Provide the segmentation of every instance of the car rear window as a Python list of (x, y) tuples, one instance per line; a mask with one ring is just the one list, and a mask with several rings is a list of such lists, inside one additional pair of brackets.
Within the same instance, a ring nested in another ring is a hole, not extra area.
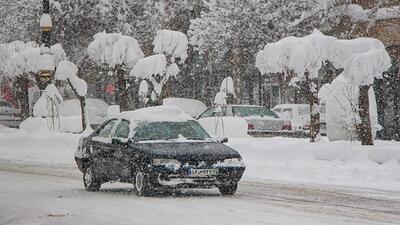
[(234, 116), (240, 116), (244, 117), (253, 116), (270, 117), (279, 118), (278, 115), (271, 110), (267, 108), (263, 107), (259, 107), (243, 106), (233, 106), (232, 108)]

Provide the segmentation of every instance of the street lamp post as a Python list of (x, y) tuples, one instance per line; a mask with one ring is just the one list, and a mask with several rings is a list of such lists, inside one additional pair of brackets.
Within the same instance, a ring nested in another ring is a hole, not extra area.
[(39, 73), (38, 86), (41, 91), (45, 89), (51, 82), (53, 78), (54, 70), (53, 66), (49, 66), (49, 59), (52, 59), (50, 46), (52, 26), (52, 22), (50, 14), (50, 5), (49, 0), (43, 0), (43, 11), (42, 15), (40, 19), (40, 27), (42, 35), (42, 45), (40, 49), (41, 57), (39, 68)]

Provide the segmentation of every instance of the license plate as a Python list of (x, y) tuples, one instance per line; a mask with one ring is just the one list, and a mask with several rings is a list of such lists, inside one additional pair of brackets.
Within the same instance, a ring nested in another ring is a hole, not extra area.
[(190, 169), (189, 172), (189, 176), (194, 177), (205, 177), (218, 175), (218, 169)]

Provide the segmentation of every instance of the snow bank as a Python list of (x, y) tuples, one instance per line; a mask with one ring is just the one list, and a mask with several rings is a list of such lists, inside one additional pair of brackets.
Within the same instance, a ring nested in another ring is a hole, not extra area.
[[(307, 139), (284, 138), (280, 137), (272, 138), (256, 138), (248, 137), (230, 137), (227, 144), (236, 150), (242, 155), (246, 168), (243, 179), (248, 181), (267, 182), (277, 182), (300, 183), (304, 184), (311, 183), (319, 185), (347, 186), (385, 190), (400, 190), (400, 142), (388, 141), (376, 141), (374, 146), (362, 146), (357, 142), (349, 142), (345, 141), (309, 143)], [(12, 132), (0, 130), (0, 160), (16, 161), (26, 163), (37, 163), (49, 165), (55, 164), (70, 167), (75, 167), (73, 154), (77, 146), (81, 135), (60, 133), (28, 133), (21, 129)]]
[(184, 121), (193, 120), (193, 118), (186, 114), (184, 111), (177, 107), (171, 106), (158, 106), (156, 107), (152, 107), (144, 108), (133, 111), (122, 112), (118, 117), (136, 121), (147, 121), (151, 122), (164, 121), (178, 121), (176, 122)]
[[(0, 160), (14, 161), (33, 164), (60, 165), (64, 165), (70, 167), (75, 167), (75, 164), (73, 154), (77, 146), (80, 135), (72, 134), (48, 132), (39, 132), (29, 133), (21, 129), (14, 132), (7, 132), (7, 133), (0, 131)], [(30, 121), (30, 123), (36, 123), (43, 124), (43, 121), (39, 121), (40, 118), (35, 118), (36, 122)], [(36, 129), (39, 127), (35, 125), (32, 128)]]
[[(98, 124), (103, 123), (107, 115), (107, 109), (109, 106), (107, 103), (102, 100), (98, 99), (91, 98), (87, 98), (86, 101), (86, 106), (89, 118), (90, 123), (93, 124)], [(79, 117), (79, 121), (80, 119), (81, 112), (80, 103), (78, 99), (70, 99), (72, 100), (67, 100), (62, 103), (59, 107), (60, 116), (65, 117)]]
[(41, 117), (30, 117), (20, 123), (20, 129), (26, 132), (31, 133), (46, 133), (50, 132), (47, 125), (46, 119), (45, 119)]
[(240, 117), (221, 117), (210, 117), (208, 118), (202, 118), (198, 120), (198, 121), (203, 128), (212, 136), (221, 137), (247, 137), (248, 127), (247, 121)]
[(207, 109), (207, 106), (202, 102), (198, 100), (185, 98), (165, 98), (163, 101), (163, 106), (175, 106), (179, 108), (185, 112), (185, 113), (194, 118), (196, 118)]
[(186, 35), (181, 32), (168, 30), (162, 30), (158, 31), (156, 36), (153, 42), (154, 47), (153, 52), (168, 55), (172, 55), (173, 59), (178, 58), (180, 59), (179, 63), (181, 64), (184, 63), (188, 56), (187, 54), (188, 44), (188, 40)]
[(246, 138), (230, 138), (227, 144), (240, 152), (246, 165), (246, 170), (244, 176), (244, 180), (265, 181), (270, 181), (306, 183), (329, 185), (350, 186), (381, 189), (396, 190), (400, 188), (400, 142), (376, 141), (374, 146), (362, 146), (356, 142), (352, 143), (347, 141), (308, 143), (308, 139), (276, 138), (267, 138), (269, 139), (248, 137)]

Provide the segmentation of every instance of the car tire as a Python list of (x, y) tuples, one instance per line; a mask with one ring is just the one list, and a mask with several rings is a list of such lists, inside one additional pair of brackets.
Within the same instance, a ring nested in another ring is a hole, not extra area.
[(223, 185), (218, 187), (221, 194), (221, 195), (225, 196), (234, 195), (236, 193), (237, 187), (239, 185), (235, 184), (231, 184), (229, 185)]
[(101, 186), (101, 182), (97, 180), (96, 175), (93, 169), (94, 168), (88, 167), (86, 168), (85, 169), (83, 175), (83, 182), (86, 190), (89, 191), (97, 191), (99, 190)]
[(139, 170), (136, 170), (133, 180), (134, 188), (137, 196), (142, 197), (151, 196), (152, 193), (149, 182), (149, 174), (142, 169), (137, 169)]

